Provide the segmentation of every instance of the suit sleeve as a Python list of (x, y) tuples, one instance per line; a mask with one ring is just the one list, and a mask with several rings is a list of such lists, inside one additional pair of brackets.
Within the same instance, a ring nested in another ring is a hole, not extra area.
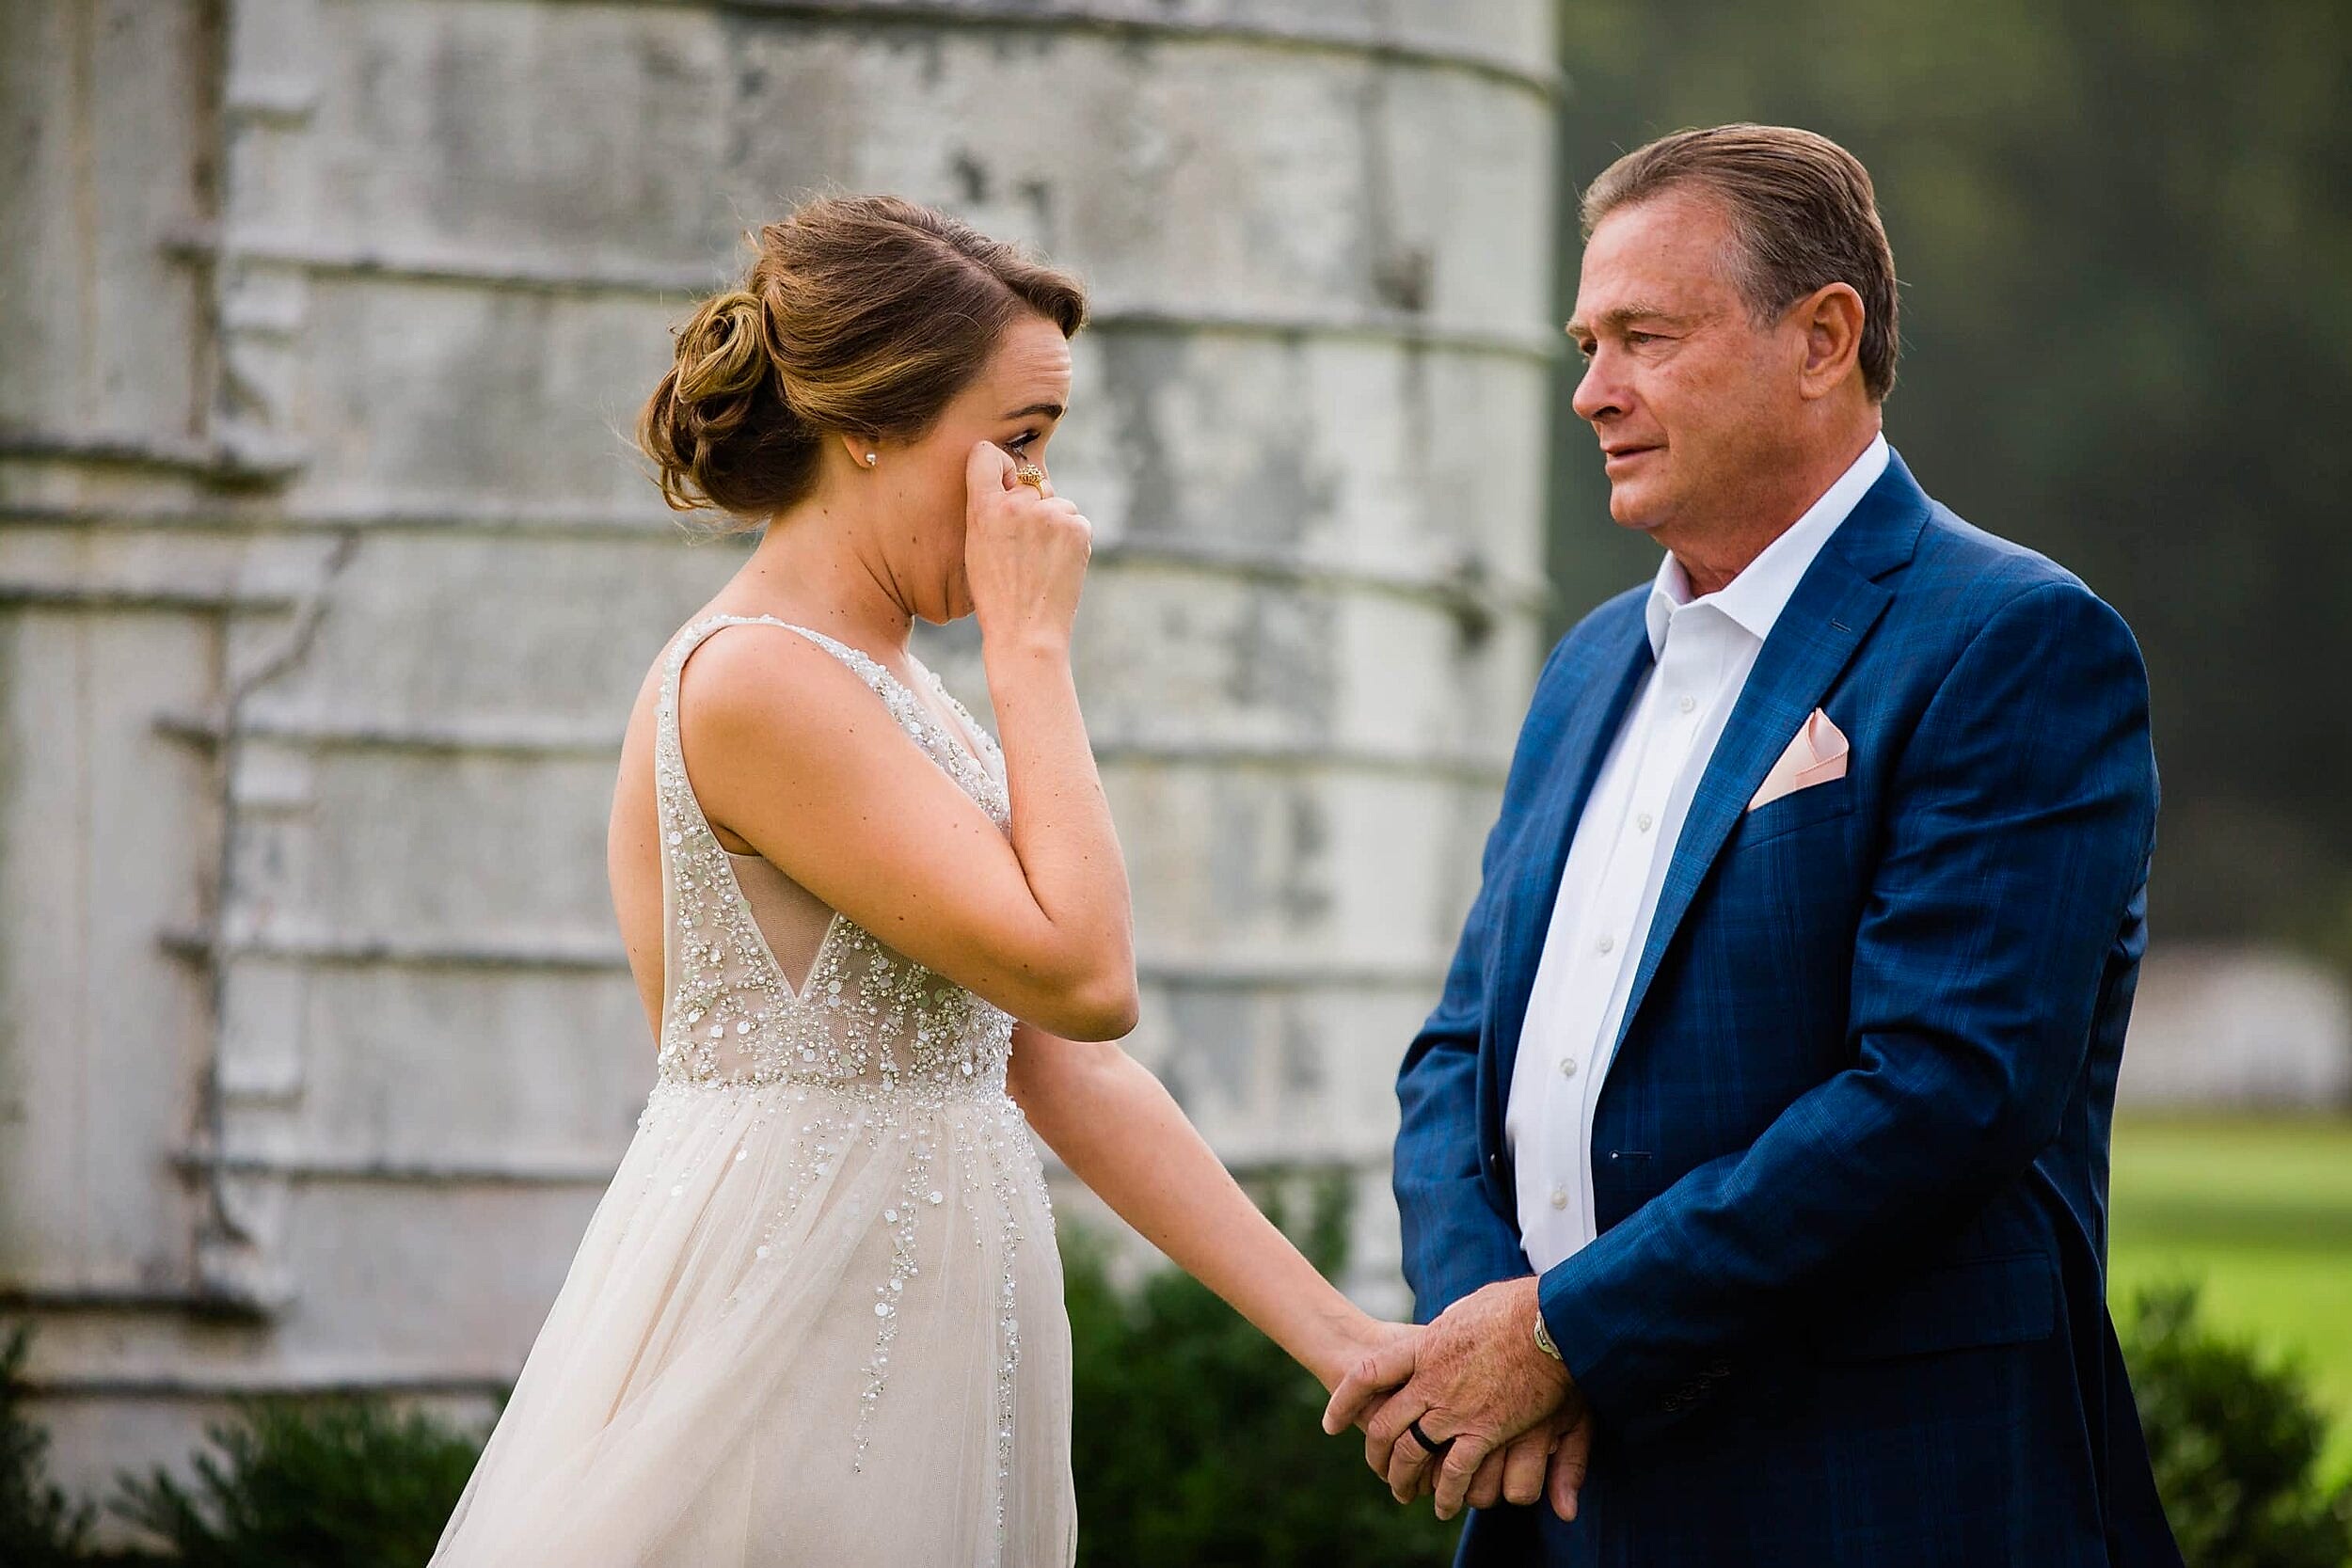
[(1485, 1012), (1484, 973), (1494, 924), (1494, 847), (1502, 831), (1500, 823), (1489, 834), (1485, 880), (1459, 939), (1440, 1001), (1412, 1041), (1396, 1082), (1402, 1119), (1395, 1144), (1392, 1180), (1402, 1224), (1404, 1270), (1415, 1298), (1417, 1322), (1427, 1323), (1455, 1300), (1497, 1280), (1530, 1274), (1515, 1227), (1489, 1202), (1480, 1168), (1477, 1085), (1481, 1027)]
[(1490, 1202), (1480, 1166), (1478, 1074), (1483, 1027), (1488, 1009), (1486, 980), (1497, 941), (1510, 828), (1558, 760), (1549, 716), (1561, 705), (1556, 689), (1574, 634), (1548, 658), (1517, 744), (1499, 819), (1488, 834), (1482, 857), (1480, 891), (1464, 924), (1439, 1001), (1407, 1050), (1396, 1083), (1402, 1118), (1394, 1148), (1392, 1180), (1403, 1229), (1403, 1268), (1415, 1298), (1417, 1320), (1426, 1323), (1454, 1302), (1494, 1281), (1531, 1274), (1516, 1227)]
[(2106, 956), (2147, 869), (2155, 803), (2145, 668), (2122, 618), (2078, 584), (2053, 581), (2026, 590), (1995, 611), (1966, 646), (1930, 702), (1888, 780), (1882, 853), (1857, 933), (1848, 1020), (1851, 1065), (1798, 1099), (1746, 1149), (1702, 1165), (1543, 1276), (1540, 1308), (1577, 1381), (1601, 1418), (1645, 1425), (1672, 1390), (1806, 1291), (1936, 1218), (1962, 1222), (2021, 1175), (2051, 1139), (2081, 1069)]

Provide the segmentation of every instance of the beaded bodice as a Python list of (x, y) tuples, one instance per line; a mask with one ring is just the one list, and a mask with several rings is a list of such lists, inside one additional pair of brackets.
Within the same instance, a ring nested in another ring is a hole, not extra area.
[(664, 872), (665, 990), (658, 1076), (665, 1083), (764, 1085), (795, 1081), (930, 1099), (1002, 1089), (1014, 1022), (1007, 1013), (946, 977), (900, 955), (837, 912), (832, 912), (805, 974), (796, 989), (779, 961), (738, 875), (737, 861), (713, 833), (687, 776), (679, 738), (677, 709), (681, 670), (695, 646), (720, 627), (755, 621), (786, 627), (819, 644), (861, 676), (916, 746), (949, 775), (1003, 831), (1011, 821), (1000, 752), (986, 733), (931, 675), (933, 691), (980, 744), (979, 755), (968, 751), (900, 680), (871, 657), (821, 633), (771, 617), (718, 614), (691, 623), (675, 638), (666, 657), (659, 696), (656, 746), (658, 808)]

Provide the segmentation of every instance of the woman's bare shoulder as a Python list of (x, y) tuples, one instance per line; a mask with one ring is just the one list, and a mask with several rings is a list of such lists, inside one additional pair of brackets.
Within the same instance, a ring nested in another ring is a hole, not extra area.
[(873, 804), (878, 793), (912, 781), (918, 789), (929, 781), (908, 766), (910, 740), (865, 676), (827, 647), (787, 626), (755, 621), (713, 633), (691, 651), (679, 674), (676, 721), (683, 759), (707, 816), (771, 852), (791, 839), (840, 831), (839, 814)]

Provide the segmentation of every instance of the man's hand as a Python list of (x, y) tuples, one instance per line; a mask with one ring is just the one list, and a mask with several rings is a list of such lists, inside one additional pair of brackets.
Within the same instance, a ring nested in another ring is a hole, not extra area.
[[(1446, 1451), (1434, 1472), (1438, 1515), (1449, 1519), (1461, 1509), (1490, 1455), (1502, 1456), (1497, 1489), (1517, 1501), (1542, 1472), (1536, 1461), (1551, 1460), (1554, 1508), (1572, 1515), (1589, 1436), (1582, 1402), (1564, 1366), (1534, 1345), (1538, 1281), (1529, 1276), (1489, 1285), (1448, 1308), (1418, 1341), (1403, 1341), (1367, 1356), (1336, 1387), (1324, 1418), (1327, 1432), (1336, 1433), (1359, 1420), (1386, 1389), (1395, 1388), (1366, 1423), (1366, 1460), (1402, 1502), (1418, 1496), (1434, 1456), (1407, 1429), (1412, 1423)], [(1544, 1443), (1515, 1446), (1512, 1442), (1544, 1425)]]
[[(1574, 1520), (1587, 1468), (1591, 1430), (1588, 1417), (1570, 1421), (1564, 1411), (1550, 1418), (1489, 1453), (1470, 1484), (1466, 1497), (1469, 1508), (1490, 1508), (1500, 1500), (1526, 1506), (1546, 1498), (1562, 1520)], [(1436, 1472), (1423, 1469), (1420, 1490), (1428, 1491)]]

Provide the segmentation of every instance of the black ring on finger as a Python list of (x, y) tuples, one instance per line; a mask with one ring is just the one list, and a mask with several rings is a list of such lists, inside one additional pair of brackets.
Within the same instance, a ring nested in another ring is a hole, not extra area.
[(1440, 1441), (1432, 1439), (1422, 1428), (1418, 1417), (1407, 1424), (1406, 1431), (1427, 1452), (1433, 1459), (1441, 1457), (1453, 1445), (1454, 1438), (1450, 1438)]

